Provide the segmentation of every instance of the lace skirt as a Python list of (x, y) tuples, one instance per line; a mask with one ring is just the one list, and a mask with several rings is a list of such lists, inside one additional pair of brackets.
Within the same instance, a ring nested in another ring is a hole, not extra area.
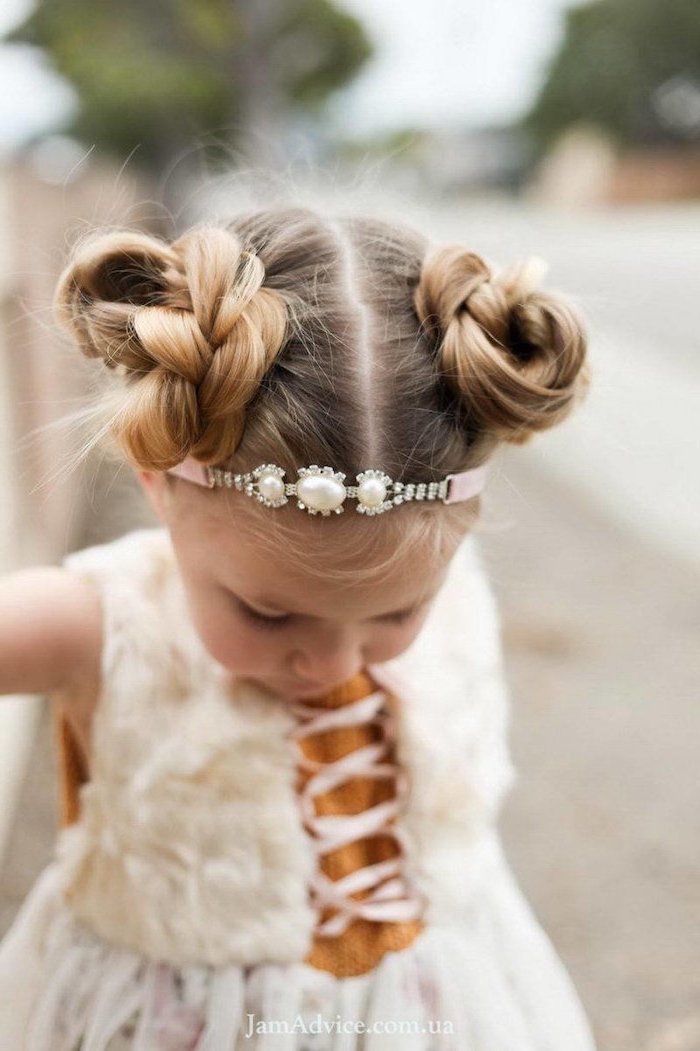
[(358, 977), (339, 978), (305, 964), (260, 964), (250, 967), (171, 966), (107, 944), (73, 916), (60, 895), (57, 869), (52, 862), (37, 880), (0, 948), (0, 1047), (19, 1051), (381, 1051), (596, 1051), (589, 1025), (568, 974), (506, 865), (472, 903), (467, 917), (454, 926), (428, 926), (404, 951), (387, 953), (374, 970)]

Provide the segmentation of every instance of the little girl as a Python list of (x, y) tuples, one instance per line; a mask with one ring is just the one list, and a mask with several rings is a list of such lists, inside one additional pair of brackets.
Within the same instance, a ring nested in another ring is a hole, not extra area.
[(502, 273), (461, 245), (433, 245), (412, 228), (360, 216), (330, 217), (304, 206), (252, 208), (226, 225), (193, 227), (172, 243), (127, 230), (93, 235), (77, 247), (58, 284), (56, 305), (84, 354), (106, 365), (105, 426), (133, 468), (161, 523), (66, 556), (62, 566), (19, 571), (0, 582), (0, 692), (48, 695), (59, 732), (63, 812), (54, 858), (38, 879), (0, 948), (0, 1048), (9, 1051), (238, 1051), (242, 1048), (335, 1051), (399, 1048), (411, 1051), (592, 1051), (590, 1028), (568, 974), (517, 885), (502, 850), (496, 818), (514, 775), (506, 744), (507, 700), (496, 610), (473, 534), (489, 461), (500, 442), (519, 442), (563, 419), (587, 388), (586, 338), (581, 319), (563, 297), (536, 290), (542, 270), (536, 258)]

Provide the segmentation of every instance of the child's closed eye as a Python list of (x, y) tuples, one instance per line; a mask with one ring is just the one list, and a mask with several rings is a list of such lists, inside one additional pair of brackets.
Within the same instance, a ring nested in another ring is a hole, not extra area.
[[(240, 599), (236, 597), (235, 600), (238, 607), (247, 619), (266, 628), (280, 628), (291, 623), (295, 619), (295, 615), (290, 614), (274, 616), (264, 615), (254, 610)], [(373, 619), (379, 622), (400, 625), (406, 623), (418, 612), (421, 606), (381, 616)]]
[(256, 611), (238, 599), (237, 604), (239, 608), (246, 618), (265, 627), (280, 627), (287, 624), (293, 619), (292, 615), (283, 615), (274, 617), (261, 614)]

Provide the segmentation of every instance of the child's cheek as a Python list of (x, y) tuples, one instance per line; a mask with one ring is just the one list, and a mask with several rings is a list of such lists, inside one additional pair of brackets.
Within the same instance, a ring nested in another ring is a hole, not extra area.
[(202, 639), (208, 651), (218, 663), (223, 665), (235, 674), (254, 677), (275, 670), (279, 645), (272, 640), (268, 640), (260, 631), (241, 623), (240, 619), (234, 616), (220, 617), (205, 624)]
[(277, 652), (278, 648), (272, 640), (267, 640), (254, 630), (244, 630), (229, 640), (225, 648), (225, 658), (223, 662), (232, 671), (242, 676), (256, 677), (267, 674), (277, 672)]

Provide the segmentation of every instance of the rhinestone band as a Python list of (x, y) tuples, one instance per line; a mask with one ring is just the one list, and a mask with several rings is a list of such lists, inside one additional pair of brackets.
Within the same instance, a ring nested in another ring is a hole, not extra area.
[(297, 468), (297, 482), (285, 482), (283, 469), (272, 463), (261, 464), (250, 472), (241, 474), (205, 465), (190, 456), (166, 472), (207, 488), (220, 487), (234, 488), (256, 499), (267, 507), (276, 508), (288, 502), (289, 497), (296, 497), (298, 507), (310, 514), (330, 515), (343, 513), (343, 502), (349, 497), (358, 500), (356, 511), (366, 515), (377, 515), (402, 504), (414, 501), (441, 501), (448, 504), (471, 499), (484, 489), (488, 468), (486, 464), (447, 476), (443, 480), (426, 483), (410, 483), (394, 482), (383, 470), (367, 469), (356, 476), (356, 485), (345, 485), (345, 474), (327, 466), (314, 465)]
[(255, 498), (268, 507), (280, 507), (288, 502), (289, 497), (297, 497), (297, 506), (311, 514), (329, 515), (342, 513), (345, 498), (357, 499), (356, 512), (368, 515), (381, 514), (404, 502), (427, 500), (446, 500), (450, 475), (440, 482), (406, 484), (394, 481), (381, 470), (368, 469), (356, 476), (356, 485), (345, 486), (345, 474), (317, 465), (299, 468), (297, 483), (284, 482), (285, 470), (270, 463), (258, 466), (252, 472), (238, 474), (211, 467), (206, 468), (210, 486), (234, 488)]

